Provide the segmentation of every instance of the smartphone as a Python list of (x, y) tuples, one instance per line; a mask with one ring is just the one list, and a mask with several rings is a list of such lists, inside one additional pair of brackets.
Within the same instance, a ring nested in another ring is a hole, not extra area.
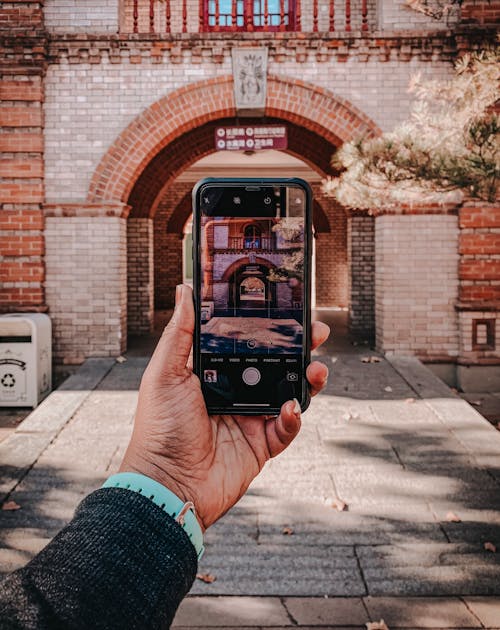
[(304, 411), (311, 400), (305, 374), (310, 360), (310, 306), (312, 231), (312, 194), (308, 183), (298, 178), (208, 178), (198, 182), (193, 189), (193, 288), (196, 315), (193, 360), (209, 412), (250, 415), (277, 414), (285, 401), (296, 398)]

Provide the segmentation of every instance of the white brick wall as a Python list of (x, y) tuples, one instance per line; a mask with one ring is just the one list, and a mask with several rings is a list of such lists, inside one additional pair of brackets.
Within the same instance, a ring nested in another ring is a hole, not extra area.
[[(121, 3), (116, 0), (46, 0), (44, 10), (46, 27), (52, 33), (71, 32), (102, 32), (115, 33), (119, 30), (124, 33), (133, 31), (133, 0), (125, 0)], [(421, 29), (430, 30), (444, 29), (458, 21), (460, 12), (456, 9), (446, 18), (437, 21), (408, 7), (403, 0), (384, 0), (377, 3), (376, 0), (368, 0), (367, 4), (368, 22), (370, 29), (389, 30)], [(199, 31), (199, 0), (187, 0), (187, 31), (193, 33)], [(154, 32), (163, 34), (166, 29), (166, 6), (164, 1), (154, 0)], [(302, 20), (301, 25), (303, 32), (313, 31), (313, 0), (302, 0), (301, 5)], [(171, 32), (179, 34), (182, 30), (182, 3), (170, 0)], [(320, 32), (329, 30), (330, 16), (329, 0), (319, 0), (318, 5), (318, 28)], [(150, 30), (149, 1), (141, 0), (139, 4), (138, 31), (147, 34)], [(346, 29), (345, 0), (335, 0), (335, 30), (341, 32)], [(351, 29), (358, 32), (361, 27), (361, 0), (351, 0)]]
[(458, 224), (456, 216), (442, 215), (416, 215), (402, 216), (386, 215), (375, 218), (375, 281), (376, 337), (377, 347), (387, 353), (404, 354), (415, 354), (429, 357), (458, 356), (458, 326), (455, 308), (458, 292)]
[[(415, 30), (441, 30), (446, 29), (458, 23), (460, 16), (459, 7), (456, 5), (452, 8), (449, 15), (445, 16), (441, 19), (434, 19), (409, 7), (404, 0), (384, 0), (378, 3), (378, 22), (380, 30), (404, 30), (408, 29)], [(439, 3), (434, 0), (434, 2), (429, 2), (429, 7), (434, 10), (438, 7)]]
[[(100, 64), (71, 64), (66, 61), (48, 68), (46, 83), (45, 112), (45, 139), (46, 195), (49, 202), (85, 199), (92, 175), (102, 157), (117, 137), (136, 116), (153, 103), (170, 92), (189, 83), (231, 74), (231, 58), (227, 54), (223, 63), (175, 64), (168, 63), (154, 64), (146, 60), (139, 65), (127, 63), (112, 64), (105, 56)], [(375, 59), (363, 62), (351, 57), (345, 64), (334, 60), (318, 63), (311, 57), (306, 63), (296, 63), (290, 60), (284, 63), (270, 62), (269, 73), (280, 76), (300, 79), (330, 90), (336, 95), (348, 100), (371, 118), (384, 130), (388, 130), (407, 116), (411, 100), (407, 88), (410, 77), (419, 70), (425, 76), (441, 77), (451, 75), (451, 64), (440, 61), (425, 63), (416, 59), (406, 62), (394, 60), (382, 63)], [(310, 114), (314, 121), (314, 110)]]
[(84, 32), (101, 33), (117, 33), (119, 28), (118, 21), (119, 8), (117, 0), (45, 0), (44, 9), (45, 26), (49, 32), (56, 33)]
[(50, 217), (46, 218), (45, 236), (46, 250), (46, 301), (49, 307), (54, 331), (54, 359), (70, 363), (78, 363), (90, 356), (117, 356), (124, 350), (126, 343), (127, 260), (126, 255), (126, 220), (118, 217)]
[(127, 273), (128, 301), (127, 327), (130, 334), (143, 334), (151, 332), (153, 328), (154, 308), (154, 273), (153, 250), (153, 220), (146, 218), (129, 218), (127, 222), (127, 257), (128, 269)]

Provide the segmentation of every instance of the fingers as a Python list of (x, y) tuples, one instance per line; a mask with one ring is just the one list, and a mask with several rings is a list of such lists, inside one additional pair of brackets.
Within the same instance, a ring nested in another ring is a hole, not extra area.
[(299, 434), (301, 423), (301, 415), (299, 402), (295, 399), (282, 404), (280, 415), (273, 419), (266, 420), (266, 435), (270, 456), (274, 457), (283, 451), (293, 440)]
[(306, 377), (310, 385), (310, 391), (312, 397), (318, 393), (326, 386), (328, 378), (328, 368), (322, 363), (318, 361), (313, 361), (307, 368), (306, 373)]
[(184, 376), (193, 342), (194, 320), (194, 308), (191, 289), (186, 285), (177, 285), (176, 290), (176, 305), (171, 319), (162, 334), (148, 367), (148, 371), (158, 375), (175, 374)]
[(314, 350), (322, 344), (328, 339), (330, 333), (330, 329), (328, 325), (321, 321), (317, 321), (312, 323), (311, 330), (311, 349)]

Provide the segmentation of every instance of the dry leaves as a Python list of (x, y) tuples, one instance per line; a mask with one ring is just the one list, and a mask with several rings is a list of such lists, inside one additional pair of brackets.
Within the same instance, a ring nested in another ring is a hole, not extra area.
[(331, 503), (331, 507), (337, 510), (338, 511), (346, 511), (348, 507), (348, 506), (345, 502), (340, 499), (334, 499)]
[(481, 400), (477, 400), (473, 401), (470, 401), (470, 404), (476, 406), (482, 406), (482, 404), (483, 404)]
[(446, 514), (446, 517), (445, 517), (448, 522), (461, 522), (461, 520), (454, 512), (450, 511)]
[(375, 356), (366, 356), (361, 358), (361, 362), (366, 363), (378, 363), (382, 360), (379, 357)]
[(388, 626), (386, 624), (382, 618), (380, 621), (376, 622), (368, 622), (365, 624), (367, 628), (367, 630), (389, 630)]
[(196, 573), (196, 578), (206, 583), (212, 583), (216, 581), (216, 577), (214, 575), (207, 573), (206, 574)]
[(384, 389), (384, 391), (388, 392), (392, 392), (393, 390), (391, 386), (386, 386)]
[(7, 502), (2, 505), (2, 510), (7, 511), (12, 511), (16, 510), (21, 509), (21, 506), (14, 501), (12, 500)]
[(497, 551), (496, 547), (493, 543), (489, 542), (485, 542), (484, 544), (484, 548), (487, 552), (488, 551), (495, 553)]
[(126, 357), (120, 356), (116, 358), (116, 362), (119, 363), (123, 363), (127, 361)]
[(335, 509), (338, 511), (347, 511), (348, 509), (348, 504), (346, 503), (341, 499), (337, 497), (333, 498), (331, 497), (328, 497), (324, 498), (324, 505), (331, 508)]
[(294, 532), (292, 528), (287, 526), (282, 529), (282, 534), (285, 535), (293, 535)]

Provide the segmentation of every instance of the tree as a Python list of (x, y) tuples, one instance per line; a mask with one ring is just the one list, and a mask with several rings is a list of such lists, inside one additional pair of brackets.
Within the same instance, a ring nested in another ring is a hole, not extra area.
[(493, 203), (497, 198), (500, 175), (500, 121), (495, 106), (499, 98), (498, 84), (500, 76), (500, 49), (496, 47), (474, 55), (465, 55), (456, 62), (454, 77), (448, 81), (423, 80), (419, 74), (411, 80), (409, 89), (416, 97), (409, 120), (377, 138), (348, 143), (342, 146), (334, 156), (333, 163), (343, 171), (339, 177), (326, 179), (322, 188), (327, 194), (334, 195), (343, 205), (353, 208), (389, 208), (404, 203), (449, 199), (450, 192), (459, 191), (464, 195)]

